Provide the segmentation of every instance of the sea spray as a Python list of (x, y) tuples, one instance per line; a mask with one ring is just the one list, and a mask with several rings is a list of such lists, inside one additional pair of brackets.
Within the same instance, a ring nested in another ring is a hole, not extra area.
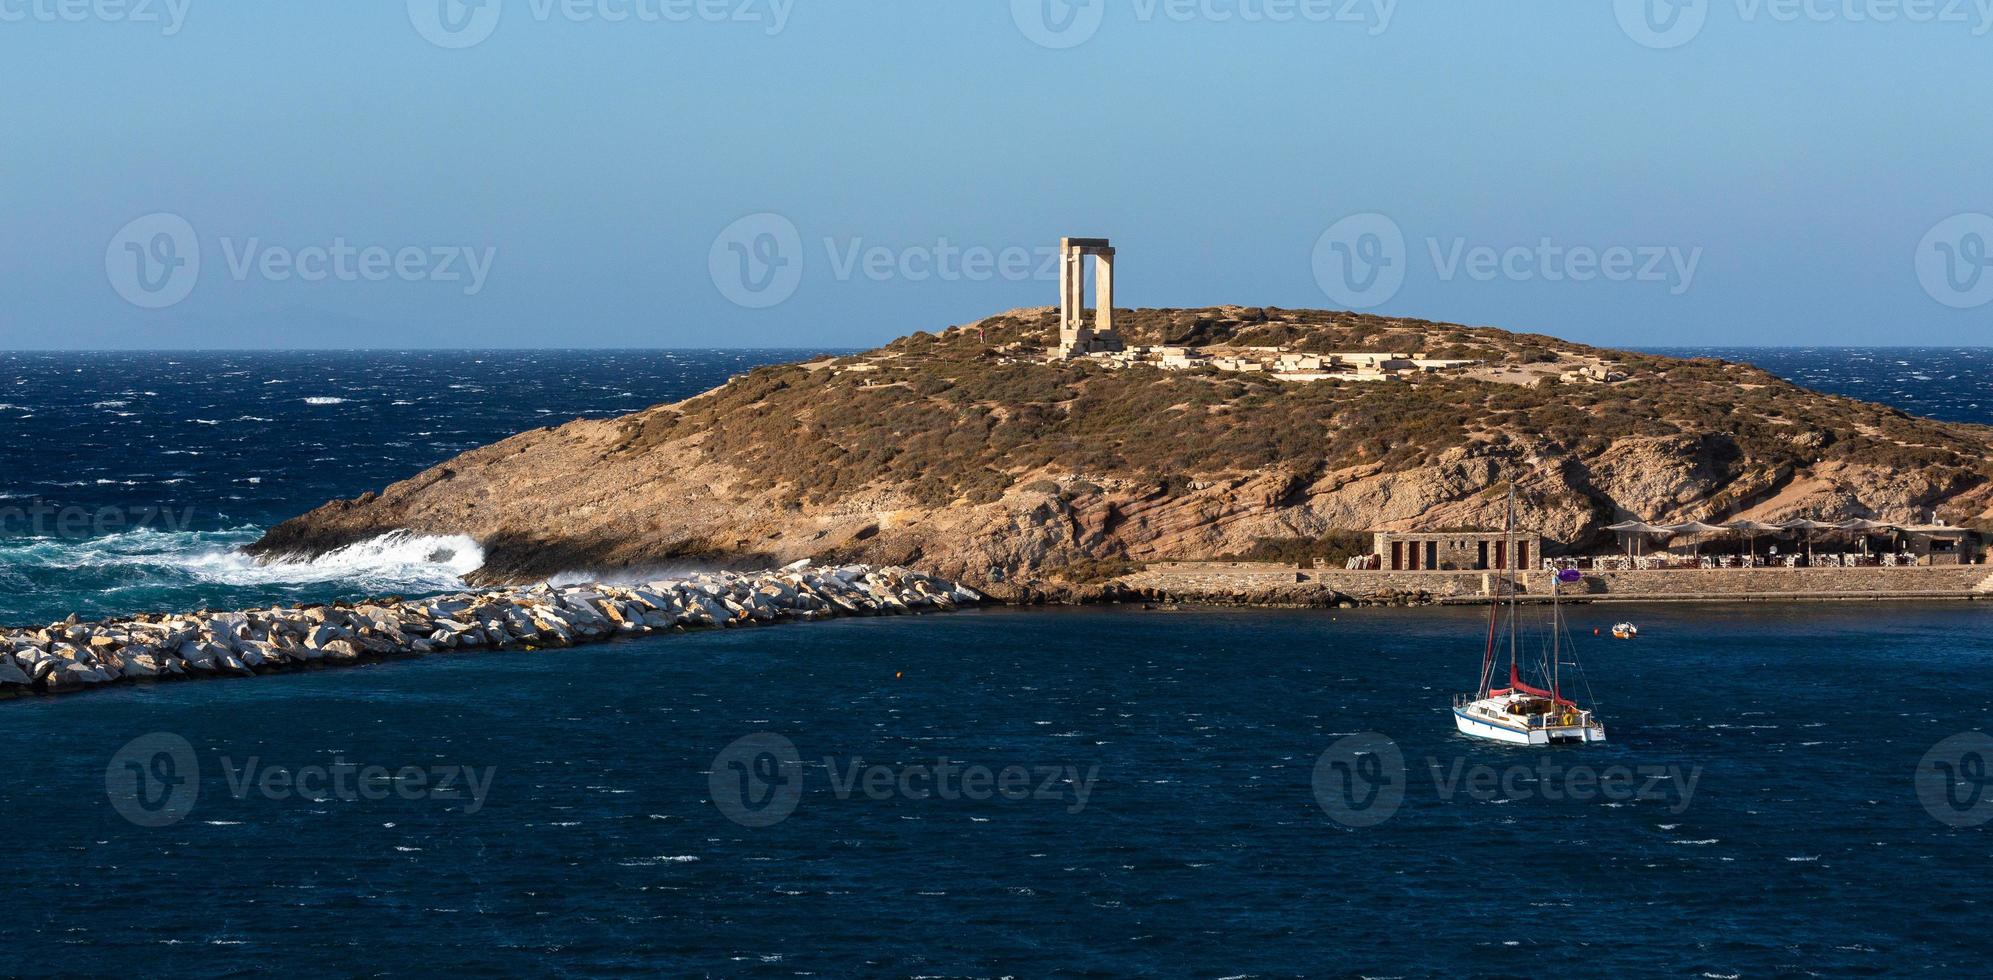
[(463, 587), (463, 577), (484, 564), (484, 551), (478, 543), (468, 536), (435, 536), (396, 531), (309, 558), (258, 561), (235, 550), (211, 550), (181, 558), (181, 565), (203, 579), (231, 585), (291, 584), (321, 582), (358, 582), (364, 591), (376, 591), (365, 587), (372, 582), (400, 591), (430, 591)]
[(423, 595), (467, 588), (463, 576), (483, 564), (483, 551), (472, 538), (460, 536), (425, 536), (396, 531), (309, 559), (259, 561), (243, 554), (240, 548), (262, 536), (261, 527), (246, 526), (217, 530), (169, 530), (143, 528), (91, 538), (44, 537), (0, 540), (0, 583), (8, 588), (1, 624), (31, 623), (78, 613), (84, 618), (120, 615), (133, 610), (240, 606), (327, 601), (355, 595)]

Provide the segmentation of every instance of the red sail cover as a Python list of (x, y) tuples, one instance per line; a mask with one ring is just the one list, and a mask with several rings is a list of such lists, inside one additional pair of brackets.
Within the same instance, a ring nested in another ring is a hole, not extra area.
[(1493, 697), (1505, 696), (1519, 692), (1533, 696), (1551, 699), (1555, 704), (1572, 707), (1576, 707), (1575, 702), (1562, 698), (1553, 692), (1529, 685), (1520, 680), (1516, 666), (1511, 664), (1510, 688), (1490, 690), (1489, 695)]

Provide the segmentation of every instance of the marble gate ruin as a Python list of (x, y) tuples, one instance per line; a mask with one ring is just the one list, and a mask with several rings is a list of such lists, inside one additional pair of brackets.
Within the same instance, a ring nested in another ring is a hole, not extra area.
[[(1107, 238), (1061, 238), (1060, 273), (1060, 327), (1059, 350), (1061, 358), (1070, 358), (1098, 352), (1122, 351), (1125, 347), (1114, 325), (1114, 264), (1115, 250)], [(1096, 315), (1090, 324), (1085, 317), (1085, 288), (1084, 263), (1087, 256), (1093, 256), (1096, 264)]]

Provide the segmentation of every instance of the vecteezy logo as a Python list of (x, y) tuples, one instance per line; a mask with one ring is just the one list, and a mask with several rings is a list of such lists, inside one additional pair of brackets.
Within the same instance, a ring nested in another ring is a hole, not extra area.
[(105, 267), (108, 280), (118, 294), (133, 305), (147, 309), (159, 309), (175, 305), (188, 297), (198, 283), (201, 262), (199, 240), (191, 224), (179, 215), (161, 212), (138, 218), (124, 226), (110, 242), (105, 252)]
[(1938, 302), (1956, 309), (1976, 308), (1993, 300), (1993, 238), (1993, 217), (1976, 212), (1952, 216), (1933, 227), (1920, 242), (1916, 256), (1916, 269), (1925, 291)]
[(1343, 218), (1328, 229), (1315, 244), (1313, 267), (1318, 284), (1330, 298), (1350, 309), (1368, 309), (1388, 302), (1402, 288), (1406, 273), (1406, 247), (1403, 232), (1395, 221), (1382, 214), (1364, 213)]
[(1915, 779), (1917, 796), (1924, 807), (1938, 822), (1956, 828), (1978, 827), (1993, 819), (1993, 776), (1989, 772), (1989, 760), (1993, 760), (1993, 738), (1981, 732), (1967, 732), (1944, 739), (1927, 752), (1919, 763)]
[(778, 305), (790, 298), (801, 284), (803, 273), (803, 251), (801, 235), (795, 224), (785, 217), (770, 213), (760, 213), (745, 217), (728, 226), (714, 241), (709, 257), (709, 270), (712, 280), (725, 297), (739, 306), (751, 309), (764, 309)]
[(167, 733), (156, 733), (132, 739), (113, 756), (105, 771), (106, 792), (113, 808), (128, 821), (140, 827), (154, 829), (170, 826), (186, 818), (199, 798), (200, 766), (192, 745), (183, 736)]
[(778, 734), (763, 733), (740, 738), (722, 750), (715, 759), (709, 774), (709, 793), (716, 807), (730, 820), (748, 828), (765, 828), (782, 822), (794, 812), (801, 800), (803, 775), (799, 752), (792, 741)]
[(1045, 48), (1059, 50), (1074, 48), (1090, 40), (1102, 25), (1105, 15), (1106, 0), (1011, 0), (1014, 22), (1028, 39)]
[(455, 50), (476, 46), (489, 38), (496, 30), (502, 11), (502, 0), (408, 0), (408, 10), (411, 23), (422, 37), (438, 47)]
[(1394, 741), (1379, 733), (1362, 733), (1341, 738), (1319, 757), (1313, 772), (1313, 789), (1318, 804), (1331, 818), (1348, 827), (1361, 828), (1377, 826), (1395, 815), (1405, 797), (1407, 777), (1403, 754)]
[(1707, 21), (1709, 0), (1615, 0), (1616, 15), (1622, 30), (1632, 39), (1643, 46), (1659, 50), (1671, 49), (1687, 44), (1699, 35)]

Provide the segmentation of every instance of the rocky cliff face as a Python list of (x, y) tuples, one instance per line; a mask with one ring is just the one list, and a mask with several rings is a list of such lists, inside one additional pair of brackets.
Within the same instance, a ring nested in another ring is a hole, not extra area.
[[(1018, 311), (938, 335), (918, 334), (864, 355), (756, 370), (702, 396), (614, 420), (581, 421), (515, 436), (353, 501), (336, 501), (275, 528), (251, 550), (263, 555), (314, 554), (394, 530), (471, 535), (486, 547), (485, 582), (521, 581), (554, 574), (714, 564), (772, 566), (803, 559), (913, 565), (1011, 599), (1097, 580), (1131, 562), (1330, 550), (1357, 530), (1498, 527), (1513, 484), (1521, 523), (1570, 548), (1599, 542), (1602, 527), (1631, 515), (1654, 520), (1869, 516), (1892, 521), (1985, 520), (1993, 503), (1993, 428), (1936, 423), (1877, 406), (1802, 390), (1747, 366), (1619, 353), (1502, 331), (1323, 312), (1227, 308), (1126, 313), (1131, 343), (1184, 343), (1213, 348), (1280, 345), (1296, 350), (1394, 350), (1482, 360), (1476, 368), (1406, 381), (1294, 383), (1247, 375), (1039, 361), (1055, 325), (1049, 310)], [(1612, 385), (1559, 381), (1565, 369), (1603, 363), (1628, 377)]]

